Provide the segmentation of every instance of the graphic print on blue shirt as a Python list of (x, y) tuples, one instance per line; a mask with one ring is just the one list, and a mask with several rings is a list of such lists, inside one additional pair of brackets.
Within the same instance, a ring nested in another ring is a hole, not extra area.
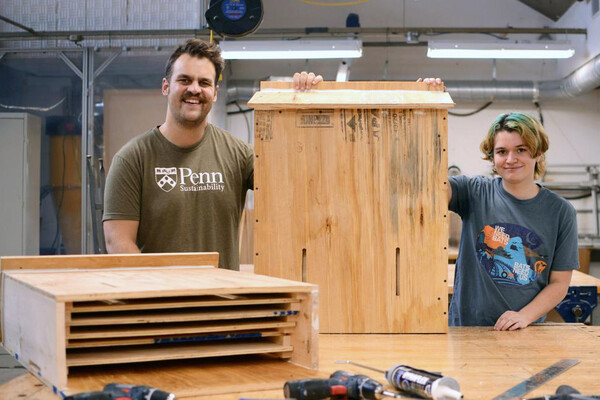
[(497, 223), (486, 225), (478, 235), (476, 247), (477, 254), (480, 264), (497, 284), (518, 286), (528, 284), (538, 279), (547, 266), (547, 257), (537, 252), (542, 244), (541, 238), (534, 232), (522, 226), (508, 223)]

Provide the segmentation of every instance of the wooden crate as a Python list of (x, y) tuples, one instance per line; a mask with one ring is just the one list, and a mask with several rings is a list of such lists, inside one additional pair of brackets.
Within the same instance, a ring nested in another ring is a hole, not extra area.
[(248, 104), (255, 109), (255, 269), (257, 273), (318, 284), (321, 299), (320, 330), (324, 333), (425, 333), (447, 332), (447, 260), (448, 214), (446, 196), (447, 184), (447, 108), (454, 104), (447, 93), (422, 83), (408, 82), (323, 82), (310, 92), (295, 92), (290, 83), (264, 82)]
[(93, 269), (4, 270), (2, 274), (3, 346), (28, 369), (57, 391), (68, 392), (68, 369), (72, 367), (253, 354), (266, 354), (285, 359), (308, 368), (316, 369), (318, 337), (317, 292), (314, 285), (242, 272), (218, 269), (211, 266), (170, 266)]

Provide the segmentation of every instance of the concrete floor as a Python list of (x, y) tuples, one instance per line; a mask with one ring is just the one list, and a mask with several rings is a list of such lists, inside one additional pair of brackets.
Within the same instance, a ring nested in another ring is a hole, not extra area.
[(26, 371), (14, 358), (14, 357), (6, 352), (4, 348), (0, 344), (0, 385), (5, 383), (20, 375), (24, 374)]

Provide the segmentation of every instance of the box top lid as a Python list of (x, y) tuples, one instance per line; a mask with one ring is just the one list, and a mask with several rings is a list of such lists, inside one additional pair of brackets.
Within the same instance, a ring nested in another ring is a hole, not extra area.
[(261, 90), (255, 93), (248, 103), (248, 106), (257, 109), (298, 109), (331, 108), (398, 108), (443, 109), (455, 106), (449, 94), (440, 87), (434, 87), (421, 82), (372, 82), (368, 81), (342, 82), (321, 82), (313, 89), (303, 92), (294, 90), (291, 82), (283, 82), (270, 81), (261, 83)]
[(114, 299), (207, 295), (222, 294), (303, 292), (309, 292), (317, 289), (316, 285), (250, 273), (205, 267), (191, 266), (173, 266), (169, 267), (133, 268), (114, 268), (98, 270), (23, 270), (4, 271), (4, 278), (16, 280), (59, 301), (82, 301)]

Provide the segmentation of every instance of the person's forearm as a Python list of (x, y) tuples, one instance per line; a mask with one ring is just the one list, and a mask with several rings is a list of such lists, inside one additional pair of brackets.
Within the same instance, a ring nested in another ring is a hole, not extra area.
[(557, 282), (548, 284), (533, 300), (518, 312), (525, 317), (529, 324), (534, 322), (556, 306), (559, 302), (563, 300), (569, 288)]
[(111, 254), (142, 253), (138, 247), (134, 242), (126, 240), (116, 241), (107, 240), (106, 247), (107, 253)]

